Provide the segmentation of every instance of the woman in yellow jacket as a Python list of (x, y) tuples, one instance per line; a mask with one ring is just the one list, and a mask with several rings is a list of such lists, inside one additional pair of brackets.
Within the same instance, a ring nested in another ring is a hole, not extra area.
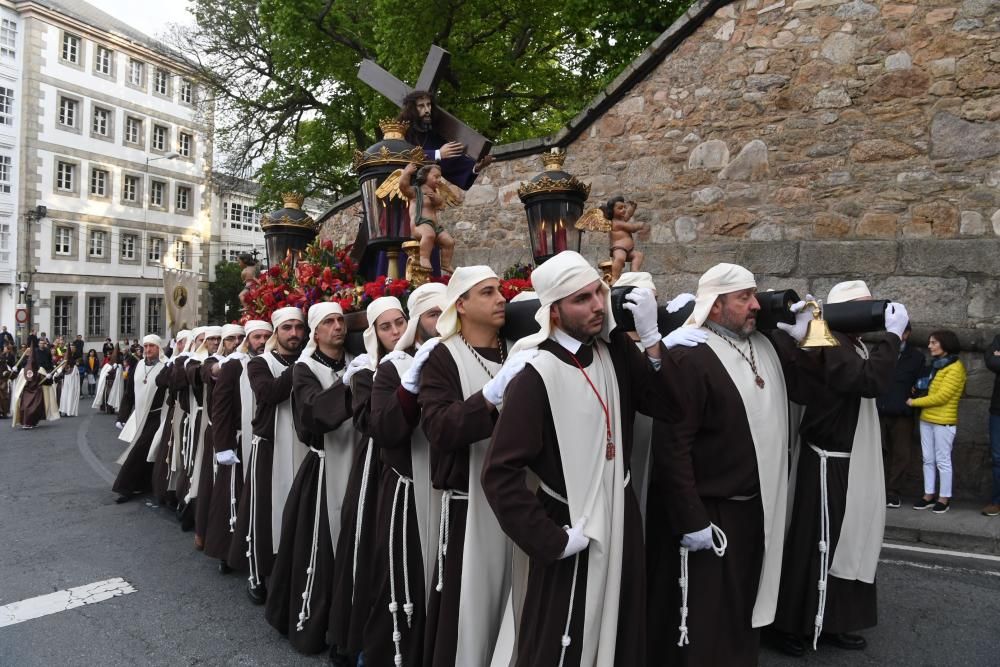
[[(952, 469), (951, 454), (957, 426), (959, 400), (964, 391), (967, 375), (964, 367), (958, 358), (959, 342), (957, 335), (953, 331), (942, 330), (930, 333), (928, 345), (932, 358), (932, 369), (929, 377), (918, 381), (918, 388), (927, 388), (927, 395), (907, 400), (908, 405), (922, 409), (920, 417), (920, 429), (923, 463), (924, 495), (912, 507), (917, 510), (931, 508), (934, 513), (948, 512), (952, 490)], [(935, 469), (939, 478), (938, 496), (935, 503)]]

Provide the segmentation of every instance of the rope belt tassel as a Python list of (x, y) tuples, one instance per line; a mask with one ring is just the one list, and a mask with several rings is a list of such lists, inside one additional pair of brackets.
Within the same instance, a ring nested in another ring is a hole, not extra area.
[(810, 447), (820, 458), (819, 477), (821, 497), (820, 506), (820, 538), (818, 545), (820, 558), (818, 588), (818, 606), (814, 624), (813, 650), (816, 650), (823, 626), (824, 620), (829, 570), (830, 532), (830, 522), (828, 496), (828, 485), (827, 466), (829, 458), (850, 458), (850, 452), (833, 452), (821, 449), (809, 442)]
[(305, 590), (301, 595), (303, 601), (298, 617), (298, 622), (296, 628), (300, 632), (304, 630), (305, 622), (311, 617), (311, 597), (313, 590), (317, 561), (318, 544), (322, 503), (325, 499), (325, 452), (313, 450), (319, 457), (319, 468), (311, 547), (309, 564), (306, 570), (307, 577)]
[(464, 492), (452, 490), (444, 490), (442, 493), (441, 504), (441, 511), (439, 527), (438, 546), (438, 581), (436, 585), (436, 591), (441, 592), (443, 588), (444, 565), (448, 547), (448, 532), (450, 529), (450, 504), (452, 500), (468, 500), (468, 494)]
[(392, 617), (393, 625), (392, 638), (395, 650), (394, 663), (397, 667), (401, 666), (403, 662), (400, 646), (402, 635), (399, 629), (398, 615), (399, 607), (396, 593), (395, 536), (395, 531), (399, 494), (402, 489), (403, 495), (403, 530), (402, 539), (403, 561), (403, 581), (405, 600), (403, 607), (407, 617), (407, 627), (412, 627), (413, 604), (411, 600), (409, 580), (407, 547), (408, 525), (409, 492), (413, 480), (399, 475), (394, 492), (390, 523), (389, 548), (390, 602), (388, 608)]
[[(689, 629), (687, 624), (688, 612), (689, 578), (688, 567), (689, 549), (682, 545), (679, 549), (680, 555), (680, 568), (679, 585), (681, 589), (682, 599), (680, 610), (680, 624), (678, 628), (680, 634), (677, 646), (681, 647), (689, 644)], [(710, 522), (710, 527), (712, 531), (712, 551), (719, 557), (723, 557), (728, 545), (727, 538), (722, 529)]]
[(372, 441), (370, 438), (366, 446), (365, 463), (363, 469), (363, 474), (356, 517), (355, 535), (354, 544), (352, 578), (352, 602), (353, 604), (355, 593), (355, 587), (358, 558), (358, 550), (360, 543), (362, 531), (365, 503), (373, 450)]
[(258, 444), (261, 439), (257, 436), (253, 436), (251, 443), (251, 448), (249, 456), (250, 476), (249, 480), (250, 488), (249, 526), (246, 540), (248, 547), (247, 554), (249, 569), (248, 582), (255, 588), (260, 585), (259, 571), (256, 554), (255, 526), (257, 517), (257, 488), (256, 479)]

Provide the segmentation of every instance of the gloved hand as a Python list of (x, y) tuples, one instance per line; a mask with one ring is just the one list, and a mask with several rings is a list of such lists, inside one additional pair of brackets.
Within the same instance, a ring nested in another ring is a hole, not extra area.
[(407, 352), (400, 350), (393, 350), (388, 353), (382, 357), (379, 363), (381, 364), (389, 362), (401, 361), (409, 356)]
[(691, 551), (697, 551), (706, 550), (713, 547), (713, 536), (711, 526), (707, 526), (706, 528), (692, 533), (685, 534), (681, 540), (681, 545)]
[(118, 421), (116, 421), (115, 425), (116, 429), (121, 430), (122, 430), (124, 425), (122, 422)]
[(695, 295), (688, 293), (682, 293), (673, 298), (666, 306), (666, 311), (669, 313), (676, 313), (689, 303), (696, 300)]
[(436, 337), (430, 339), (421, 345), (414, 356), (414, 363), (401, 379), (401, 385), (409, 392), (413, 394), (419, 394), (420, 375), (422, 368), (433, 350), (440, 341), (440, 337)]
[(226, 451), (217, 452), (215, 456), (216, 458), (216, 462), (221, 465), (234, 465), (240, 462), (234, 450), (224, 450)]
[(359, 371), (370, 368), (371, 361), (370, 357), (366, 352), (354, 358), (348, 365), (342, 377), (343, 385), (350, 386), (350, 379)]
[(885, 328), (887, 332), (895, 334), (901, 338), (906, 326), (909, 321), (908, 311), (903, 304), (895, 302), (890, 302), (887, 306), (885, 312)]
[(484, 385), (482, 392), (485, 399), (493, 405), (498, 406), (502, 403), (505, 390), (510, 381), (522, 370), (526, 363), (536, 356), (538, 352), (537, 348), (531, 348), (522, 350), (511, 356), (504, 364), (496, 376)]
[(563, 526), (567, 533), (568, 539), (566, 546), (559, 558), (562, 559), (572, 556), (588, 548), (590, 539), (583, 534), (584, 529), (587, 519), (583, 516), (573, 527)]
[(698, 328), (697, 327), (679, 327), (662, 339), (664, 344), (668, 350), (678, 346), (694, 347), (699, 344), (706, 343), (708, 338), (708, 333), (702, 329)]
[(656, 300), (653, 291), (647, 288), (635, 288), (624, 297), (628, 303), (623, 304), (624, 308), (632, 312), (635, 323), (636, 330), (643, 348), (650, 348), (660, 342), (660, 335), (657, 326)]
[(815, 299), (812, 295), (807, 294), (805, 300), (799, 301), (789, 307), (790, 311), (796, 314), (796, 323), (792, 325), (781, 322), (777, 323), (778, 328), (785, 332), (797, 342), (801, 342), (805, 338), (808, 328), (808, 324), (813, 318), (811, 309), (806, 309), (806, 302)]

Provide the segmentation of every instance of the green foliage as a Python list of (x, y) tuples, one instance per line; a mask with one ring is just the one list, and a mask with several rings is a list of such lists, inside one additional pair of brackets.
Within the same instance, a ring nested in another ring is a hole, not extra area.
[(217, 146), (227, 158), (221, 169), (262, 183), (261, 205), (278, 204), (280, 191), (295, 188), (310, 196), (334, 199), (357, 188), (349, 163), (354, 150), (375, 142), (378, 119), (394, 116), (398, 110), (355, 77), (361, 59), (371, 58), (405, 82), (415, 82), (430, 46), (436, 44), (452, 53), (451, 75), (439, 84), (438, 103), (498, 144), (543, 135), (556, 130), (572, 117), (683, 12), (693, 0), (555, 0), (545, 3), (534, 0), (249, 0), (193, 0), (192, 11), (198, 19), (197, 26), (174, 35), (171, 43), (194, 61), (211, 94), (206, 99), (215, 120)]
[(238, 320), (241, 314), (242, 305), (239, 300), (239, 293), (245, 288), (240, 276), (241, 269), (239, 264), (235, 262), (220, 261), (215, 268), (215, 281), (209, 285), (210, 304), (208, 318), (209, 322), (216, 323), (224, 323)]

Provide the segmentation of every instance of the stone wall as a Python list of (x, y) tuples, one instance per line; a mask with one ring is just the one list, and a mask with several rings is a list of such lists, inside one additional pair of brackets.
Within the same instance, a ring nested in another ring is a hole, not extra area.
[[(611, 90), (618, 100), (579, 134), (538, 141), (538, 152), (555, 143), (567, 148), (566, 169), (592, 185), (592, 205), (620, 191), (639, 203), (636, 220), (651, 222), (653, 232), (643, 246), (662, 298), (694, 289), (698, 275), (717, 261), (740, 262), (758, 274), (760, 287), (788, 287), (822, 296), (843, 278), (865, 278), (877, 296), (899, 300), (908, 306), (918, 334), (943, 325), (960, 331), (971, 379), (962, 406), (955, 462), (959, 495), (985, 497), (989, 487), (986, 413), (992, 378), (976, 351), (1000, 329), (1000, 4), (993, 0), (743, 0), (731, 3), (697, 3), (682, 21), (696, 22), (699, 9), (721, 5), (637, 84), (624, 90)], [(467, 194), (465, 205), (446, 215), (459, 243), (458, 263), (488, 263), (499, 269), (529, 258), (524, 214), (515, 189), (542, 169), (537, 155), (512, 158), (512, 147), (499, 147), (498, 160)], [(325, 235), (350, 240), (360, 211), (347, 208), (328, 221)], [(586, 238), (584, 250), (594, 260), (607, 256), (604, 239)]]

